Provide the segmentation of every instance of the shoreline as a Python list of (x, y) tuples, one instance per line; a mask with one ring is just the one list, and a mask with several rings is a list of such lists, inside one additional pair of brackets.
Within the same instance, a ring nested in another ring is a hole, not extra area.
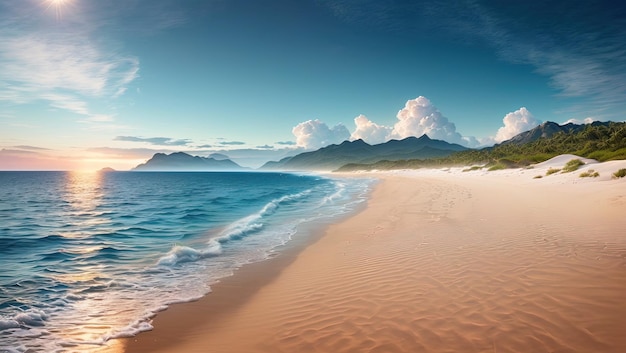
[(626, 326), (626, 308), (620, 300), (626, 289), (626, 235), (618, 233), (626, 227), (621, 211), (626, 204), (624, 181), (595, 181), (564, 175), (532, 180), (532, 176), (544, 170), (528, 170), (512, 172), (464, 173), (447, 170), (365, 173), (380, 178), (365, 208), (315, 234), (300, 244), (293, 244), (274, 258), (245, 266), (213, 287), (211, 293), (196, 302), (175, 304), (154, 318), (154, 330), (123, 340), (123, 352), (273, 352), (450, 351), (553, 351), (579, 352), (590, 351), (619, 352), (626, 350), (626, 338), (622, 337), (620, 329)]
[[(111, 340), (102, 351), (108, 353), (120, 353), (177, 352), (176, 347), (188, 338), (192, 338), (221, 325), (220, 320), (249, 300), (259, 290), (270, 283), (286, 268), (296, 259), (298, 255), (308, 247), (321, 239), (325, 234), (329, 226), (336, 222), (341, 222), (363, 211), (367, 206), (368, 201), (366, 200), (350, 212), (329, 223), (320, 225), (310, 224), (301, 225), (305, 234), (303, 237), (296, 237), (273, 251), (274, 255), (268, 259), (243, 265), (230, 276), (219, 279), (217, 283), (211, 285), (211, 291), (197, 300), (171, 304), (152, 319), (153, 330), (143, 332), (131, 337), (118, 338)], [(342, 177), (354, 178), (354, 175)], [(375, 184), (372, 189), (379, 187)], [(204, 315), (197, 315), (200, 311)]]

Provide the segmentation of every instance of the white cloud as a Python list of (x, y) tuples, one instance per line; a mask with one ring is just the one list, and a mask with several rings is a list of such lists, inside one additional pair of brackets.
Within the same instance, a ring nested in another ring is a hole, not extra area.
[(592, 117), (588, 117), (582, 120), (574, 118), (570, 119), (566, 121), (561, 125), (564, 125), (569, 123), (578, 124), (576, 125), (586, 124), (590, 124), (598, 120)]
[(292, 129), (292, 133), (296, 138), (296, 146), (309, 150), (317, 149), (328, 145), (340, 143), (350, 138), (350, 134), (348, 130), (344, 125), (340, 124), (330, 128), (319, 119), (305, 121), (299, 124)]
[(456, 126), (445, 117), (438, 110), (427, 98), (421, 96), (415, 99), (407, 101), (404, 108), (399, 111), (397, 115), (398, 121), (394, 126), (391, 137), (400, 139), (412, 136), (419, 137), (426, 134), (429, 138), (443, 140), (452, 143), (466, 143), (462, 136), (456, 131)]
[(506, 114), (503, 120), (504, 126), (499, 128), (494, 139), (495, 143), (499, 143), (505, 141), (515, 136), (520, 133), (527, 131), (539, 125), (542, 122), (538, 120), (524, 107), (522, 107), (516, 111)]
[[(383, 143), (391, 139), (401, 139), (409, 137), (419, 137), (425, 134), (430, 138), (458, 144), (472, 148), (491, 145), (510, 139), (518, 134), (530, 130), (542, 122), (537, 119), (524, 107), (505, 115), (503, 119), (503, 126), (498, 129), (495, 136), (480, 138), (472, 136), (463, 136), (457, 132), (455, 124), (449, 121), (427, 98), (421, 96), (406, 102), (405, 107), (398, 112), (397, 117), (398, 121), (392, 127), (376, 124), (363, 115), (359, 115), (354, 119), (355, 129), (350, 136), (351, 140), (361, 139), (370, 144)], [(296, 138), (296, 146), (308, 149), (317, 149), (333, 143), (339, 143), (348, 138), (348, 130), (342, 125), (337, 125), (331, 129), (324, 123), (318, 120), (309, 120), (294, 127), (292, 131)], [(590, 118), (586, 118), (585, 123), (591, 122)]]
[(15, 14), (20, 20), (21, 25), (17, 26), (6, 18), (0, 20), (0, 64), (2, 71), (0, 78), (0, 101), (7, 101), (17, 104), (28, 104), (47, 101), (51, 107), (68, 111), (88, 117), (88, 121), (98, 121), (107, 114), (96, 113), (88, 108), (92, 99), (116, 98), (124, 94), (129, 86), (139, 75), (139, 62), (136, 57), (122, 54), (105, 46), (105, 40), (93, 37), (94, 32), (85, 24), (73, 21), (69, 27), (57, 26), (52, 30), (40, 28), (26, 17), (20, 17), (16, 11)]
[(12, 83), (35, 95), (54, 92), (56, 90), (65, 90), (88, 96), (111, 96), (117, 93), (138, 76), (138, 59), (131, 57), (126, 57), (107, 52), (95, 46), (86, 38), (68, 36), (64, 37), (37, 33), (14, 36), (8, 36), (0, 40), (0, 59), (4, 67), (3, 81)]
[(389, 138), (389, 135), (392, 129), (383, 125), (379, 125), (375, 123), (370, 120), (364, 115), (360, 115), (354, 119), (356, 127), (355, 131), (351, 135), (351, 139), (354, 140), (361, 139), (370, 144), (377, 144), (386, 142)]

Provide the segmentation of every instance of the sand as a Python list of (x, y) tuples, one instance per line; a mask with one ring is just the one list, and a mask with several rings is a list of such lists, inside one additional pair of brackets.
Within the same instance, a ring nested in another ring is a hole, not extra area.
[[(381, 179), (364, 211), (328, 228), (320, 238), (300, 251), (293, 249), (273, 260), (248, 266), (214, 287), (214, 291), (198, 302), (176, 305), (155, 317), (155, 330), (125, 341), (125, 352), (534, 352), (626, 352), (626, 179), (612, 180), (609, 173), (626, 167), (626, 163), (590, 164), (573, 173), (546, 175), (547, 168), (566, 163), (570, 155), (529, 169), (488, 172), (482, 170), (463, 172), (459, 169), (366, 173)], [(590, 168), (600, 172), (599, 178), (579, 178), (580, 172)]]

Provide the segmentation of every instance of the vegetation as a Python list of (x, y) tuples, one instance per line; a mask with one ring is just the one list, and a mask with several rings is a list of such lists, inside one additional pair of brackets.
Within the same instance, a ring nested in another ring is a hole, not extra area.
[(479, 170), (483, 168), (483, 166), (473, 166), (471, 167), (463, 170), (463, 172), (465, 172), (474, 171)]
[(593, 170), (594, 169), (589, 169), (589, 170), (584, 172), (579, 175), (581, 178), (590, 177), (594, 177), (594, 178), (599, 176), (599, 174), (598, 172)]
[(543, 177), (542, 175), (537, 175), (532, 179), (539, 179)]
[(586, 164), (579, 159), (573, 159), (569, 161), (568, 161), (564, 167), (562, 171), (562, 173), (565, 173), (572, 172), (578, 169), (581, 166)]
[(483, 165), (489, 169), (514, 168), (525, 167), (531, 164), (542, 162), (558, 155), (565, 154), (574, 154), (582, 157), (595, 159), (599, 161), (626, 159), (626, 122), (609, 122), (587, 125), (580, 131), (573, 133), (558, 132), (549, 138), (541, 138), (527, 143), (519, 144), (514, 143), (502, 144), (478, 150), (468, 150), (454, 153), (447, 157), (421, 160), (383, 161), (372, 164), (351, 164), (343, 166), (339, 170), (343, 171), (360, 170), (414, 169), (424, 167)]
[(622, 169), (619, 169), (617, 172), (613, 173), (613, 178), (621, 178), (626, 176), (626, 168)]
[(558, 172), (562, 170), (561, 169), (553, 168), (549, 168), (546, 173), (546, 176), (549, 176), (550, 175)]

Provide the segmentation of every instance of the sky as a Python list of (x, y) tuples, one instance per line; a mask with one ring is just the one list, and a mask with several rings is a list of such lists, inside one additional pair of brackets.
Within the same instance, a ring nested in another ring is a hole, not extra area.
[(219, 151), (244, 166), (257, 167), (267, 161), (330, 144), (361, 138), (371, 144), (426, 134), (430, 137), (471, 147), (491, 146), (544, 122), (624, 121), (626, 117), (626, 5), (616, 1), (521, 1), (469, 0), (447, 1), (357, 0), (109, 0), (0, 0), (0, 170), (95, 170), (108, 167), (126, 171), (156, 154), (180, 151), (205, 157)]

